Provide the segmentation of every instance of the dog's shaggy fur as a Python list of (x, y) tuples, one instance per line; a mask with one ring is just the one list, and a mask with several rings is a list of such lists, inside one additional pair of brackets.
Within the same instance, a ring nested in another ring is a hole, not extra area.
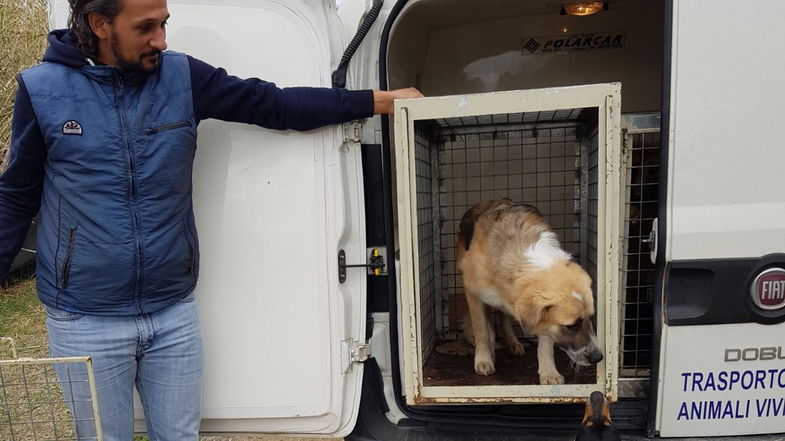
[(491, 375), (495, 373), (494, 357), (495, 329), (487, 318), (485, 304), (507, 313), (503, 322), (505, 343), (513, 354), (523, 354), (524, 349), (514, 332), (510, 317), (518, 321), (525, 331), (538, 336), (538, 371), (541, 384), (564, 384), (564, 378), (556, 368), (553, 356), (554, 343), (564, 350), (576, 366), (596, 363), (602, 359), (592, 324), (594, 305), (590, 276), (578, 265), (571, 261), (571, 255), (561, 249), (555, 235), (534, 206), (515, 203), (507, 198), (483, 202), (470, 208), (463, 217), (457, 241), (458, 261), (468, 305), (471, 324), (467, 338), (475, 347), (474, 368), (479, 375)]

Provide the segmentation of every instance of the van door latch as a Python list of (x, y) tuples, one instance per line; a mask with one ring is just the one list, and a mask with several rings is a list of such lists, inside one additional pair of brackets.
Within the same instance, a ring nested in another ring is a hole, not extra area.
[(652, 229), (647, 238), (640, 240), (644, 243), (647, 243), (650, 249), (650, 260), (652, 264), (656, 264), (656, 258), (658, 251), (658, 218), (653, 218)]
[(386, 248), (382, 247), (373, 247), (367, 249), (367, 263), (363, 264), (347, 264), (346, 261), (345, 251), (340, 249), (338, 255), (339, 282), (344, 283), (346, 279), (346, 268), (364, 267), (367, 268), (367, 274), (375, 276), (387, 275), (388, 274), (386, 266)]

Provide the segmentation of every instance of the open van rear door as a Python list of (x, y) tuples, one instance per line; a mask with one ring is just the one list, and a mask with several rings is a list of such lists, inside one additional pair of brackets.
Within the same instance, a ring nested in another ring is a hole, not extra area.
[(752, 7), (738, 8), (730, 1), (713, 2), (711, 10), (694, 2), (674, 2), (668, 158), (666, 244), (667, 273), (664, 291), (664, 316), (656, 428), (662, 437), (718, 436), (785, 432), (782, 390), (785, 386), (785, 366), (782, 345), (785, 315), (785, 222), (785, 198), (782, 191), (782, 167), (785, 151), (782, 147), (782, 104), (785, 99), (785, 60), (780, 55), (785, 49), (780, 30), (785, 3), (772, 1)]
[[(205, 370), (202, 432), (255, 432), (320, 435), (341, 437), (349, 433), (357, 417), (362, 371), (352, 355), (363, 349), (365, 330), (365, 270), (348, 269), (346, 281), (339, 283), (338, 254), (343, 249), (347, 264), (357, 264), (366, 261), (360, 153), (359, 148), (343, 149), (343, 128), (332, 127), (306, 132), (278, 132), (245, 125), (210, 120), (200, 123), (194, 178), (194, 202), (201, 247), (201, 273), (197, 291), (205, 348)], [(258, 77), (285, 86), (330, 86), (331, 62), (341, 48), (340, 36), (329, 34), (336, 8), (325, 0), (231, 0), (216, 2), (169, 0), (168, 48), (187, 53), (241, 78)], [(51, 27), (65, 27), (68, 13), (66, 1), (50, 0)], [(140, 419), (136, 429), (145, 430)]]

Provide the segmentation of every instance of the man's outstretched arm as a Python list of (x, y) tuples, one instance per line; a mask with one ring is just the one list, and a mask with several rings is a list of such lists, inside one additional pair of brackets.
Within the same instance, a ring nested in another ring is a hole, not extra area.
[(368, 117), (380, 113), (393, 113), (393, 100), (400, 98), (410, 98), (422, 96), (418, 90), (412, 88), (390, 91), (350, 90), (335, 88), (307, 87), (295, 87), (279, 88), (275, 84), (256, 78), (243, 79), (229, 75), (223, 68), (216, 68), (204, 62), (189, 56), (189, 64), (191, 72), (194, 112), (197, 120), (212, 118), (228, 121), (247, 123), (273, 129), (308, 130), (324, 126)]

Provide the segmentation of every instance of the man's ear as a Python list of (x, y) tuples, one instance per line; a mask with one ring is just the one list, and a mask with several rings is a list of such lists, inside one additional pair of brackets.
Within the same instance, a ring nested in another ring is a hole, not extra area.
[(96, 36), (100, 40), (108, 40), (111, 33), (111, 22), (107, 18), (102, 15), (94, 13), (90, 13), (92, 14), (88, 14), (88, 21), (91, 29)]

